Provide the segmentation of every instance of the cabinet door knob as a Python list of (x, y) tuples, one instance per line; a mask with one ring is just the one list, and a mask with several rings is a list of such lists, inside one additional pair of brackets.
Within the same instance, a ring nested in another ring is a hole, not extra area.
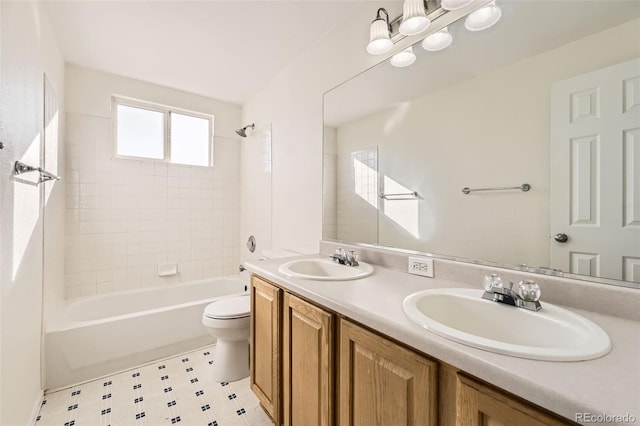
[(554, 240), (560, 243), (565, 243), (567, 242), (569, 238), (566, 234), (562, 233), (559, 233), (554, 236)]

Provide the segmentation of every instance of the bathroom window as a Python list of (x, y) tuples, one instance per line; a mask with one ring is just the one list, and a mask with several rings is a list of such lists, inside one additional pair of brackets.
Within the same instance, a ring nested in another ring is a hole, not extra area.
[(201, 166), (212, 166), (213, 116), (141, 101), (113, 97), (113, 111), (115, 154), (116, 158), (140, 158), (164, 161), (172, 163)]

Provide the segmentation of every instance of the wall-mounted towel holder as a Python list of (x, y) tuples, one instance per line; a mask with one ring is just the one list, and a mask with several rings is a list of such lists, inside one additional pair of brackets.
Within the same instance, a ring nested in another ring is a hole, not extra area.
[(14, 168), (15, 175), (20, 175), (25, 173), (34, 172), (40, 172), (39, 184), (40, 183), (52, 180), (60, 180), (60, 177), (49, 172), (45, 170), (40, 167), (31, 166), (26, 164), (19, 161), (15, 161)]
[(472, 189), (468, 187), (462, 188), (462, 192), (467, 195), (471, 192), (488, 191), (492, 191), (515, 190), (520, 190), (527, 193), (531, 188), (530, 184), (525, 183), (519, 186), (509, 187), (500, 187), (480, 188)]
[(417, 190), (412, 192), (406, 193), (402, 193), (390, 194), (380, 193), (379, 196), (381, 198), (389, 201), (406, 200), (416, 200), (420, 198), (418, 192), (417, 194)]

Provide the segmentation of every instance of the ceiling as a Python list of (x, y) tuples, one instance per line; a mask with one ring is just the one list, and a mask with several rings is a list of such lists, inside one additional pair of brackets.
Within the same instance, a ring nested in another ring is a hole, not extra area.
[(239, 104), (243, 103), (268, 82), (310, 44), (332, 28), (338, 19), (353, 11), (360, 1), (269, 0), (255, 1), (234, 0), (230, 1), (211, 0), (207, 1), (75, 1), (45, 1), (57, 35), (59, 44), (66, 62)]

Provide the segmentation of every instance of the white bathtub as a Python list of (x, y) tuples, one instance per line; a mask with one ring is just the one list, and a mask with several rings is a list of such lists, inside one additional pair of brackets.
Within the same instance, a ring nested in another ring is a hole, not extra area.
[(201, 316), (206, 305), (217, 299), (247, 292), (248, 283), (237, 276), (232, 276), (161, 287), (94, 296), (72, 300), (66, 306), (60, 320), (47, 327), (44, 347), (45, 369), (45, 389), (52, 389), (85, 381), (210, 344), (214, 341), (201, 324)]

